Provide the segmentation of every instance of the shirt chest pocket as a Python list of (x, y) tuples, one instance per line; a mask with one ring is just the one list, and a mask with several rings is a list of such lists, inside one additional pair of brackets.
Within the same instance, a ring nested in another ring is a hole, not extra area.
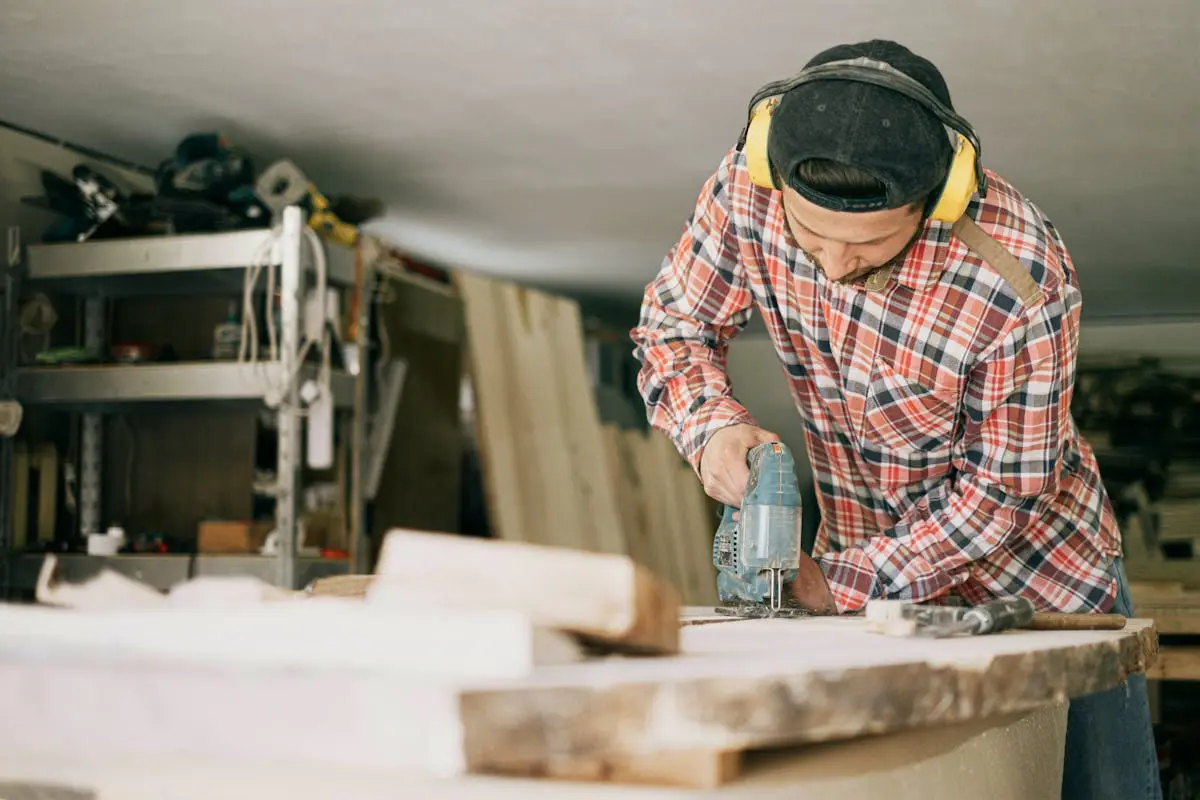
[(877, 450), (920, 458), (948, 458), (958, 413), (959, 387), (941, 386), (935, 389), (899, 373), (895, 368), (878, 358), (874, 363), (866, 394), (860, 433), (864, 444)]

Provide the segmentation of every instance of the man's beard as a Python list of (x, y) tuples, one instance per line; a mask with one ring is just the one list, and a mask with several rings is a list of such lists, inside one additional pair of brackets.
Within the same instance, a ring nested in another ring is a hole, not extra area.
[[(877, 271), (887, 268), (894, 268), (900, 266), (906, 258), (913, 245), (921, 236), (924, 226), (920, 224), (903, 248), (894, 256), (884, 263), (879, 265), (869, 265), (858, 269), (840, 278), (830, 280), (841, 285), (850, 285)], [(828, 275), (824, 268), (814, 254), (796, 245), (811, 263), (824, 274)]]
[[(843, 285), (849, 285), (874, 272), (894, 264), (900, 256), (907, 252), (907, 245), (905, 249), (900, 255), (891, 259), (883, 265), (876, 266), (870, 265), (860, 268), (840, 278), (834, 279), (830, 279), (835, 283)], [(828, 275), (826, 271), (816, 256), (804, 249), (800, 248), (805, 257), (820, 270), (823, 274)]]

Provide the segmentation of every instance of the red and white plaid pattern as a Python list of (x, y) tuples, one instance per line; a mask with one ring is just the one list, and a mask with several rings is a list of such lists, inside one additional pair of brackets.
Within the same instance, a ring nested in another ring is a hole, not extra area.
[(703, 187), (694, 213), (644, 295), (641, 320), (631, 333), (642, 368), (638, 379), (652, 425), (666, 433), (698, 472), (700, 452), (714, 431), (753, 418), (735, 399), (724, 368), (728, 342), (759, 309), (787, 374), (812, 464), (823, 519), (815, 550), (841, 613), (858, 610), (872, 597), (924, 601), (954, 593), (974, 604), (999, 596), (1023, 595), (1045, 610), (1108, 611), (1117, 591), (1108, 563), (1120, 553), (1119, 532), (1091, 450), (1070, 417), (1081, 299), (1076, 270), (1056, 230), (1035, 206), (993, 173), (986, 201), (974, 200), (967, 213), (1024, 264), (1044, 296), (1027, 306), (1004, 279), (952, 234), (950, 226), (931, 220), (882, 288), (833, 283), (811, 264), (786, 233), (780, 193), (753, 186), (740, 153), (731, 151)]

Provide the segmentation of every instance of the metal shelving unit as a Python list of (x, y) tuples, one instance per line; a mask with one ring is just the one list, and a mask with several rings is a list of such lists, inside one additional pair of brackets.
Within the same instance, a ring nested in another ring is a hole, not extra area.
[[(286, 384), (287, 377), (278, 362), (184, 362), (124, 365), (23, 367), (16, 371), (16, 392), (19, 397), (32, 398), (42, 405), (87, 407), (131, 403), (262, 400)], [(341, 372), (332, 374), (330, 385), (336, 407), (349, 408), (353, 401), (354, 377)], [(299, 380), (316, 379), (319, 371), (312, 364), (299, 369)]]
[[(359, 292), (356, 332), (357, 353), (368, 353), (370, 315), (366, 309), (374, 277), (369, 266), (356, 266), (353, 251), (316, 241), (322, 252), (313, 253), (303, 210), (293, 206), (284, 210), (280, 232), (265, 230), (27, 246), (24, 281), (51, 292), (84, 296), (84, 346), (102, 349), (105, 303), (117, 297), (241, 290), (253, 265), (277, 268), (281, 295), (278, 357), (273, 360), (22, 367), (15, 371), (15, 395), (26, 406), (54, 406), (82, 414), (79, 483), (80, 535), (101, 531), (100, 506), (102, 439), (101, 415), (112, 408), (186, 402), (259, 402), (274, 410), (278, 435), (277, 482), (274, 488), (279, 555), (240, 558), (242, 573), (270, 577), (278, 585), (296, 588), (300, 578), (315, 573), (310, 559), (298, 570), (297, 531), (300, 508), (304, 418), (300, 388), (307, 380), (324, 380), (335, 409), (352, 413), (349, 472), (358, 477), (364, 453), (365, 405), (372, 370), (367, 363), (353, 368), (355, 373), (333, 370), (324, 374), (314, 365), (302, 363), (304, 328), (303, 312), (308, 294), (326, 287)], [(365, 510), (361, 479), (350, 479), (351, 560), (362, 560)], [(333, 564), (315, 567), (317, 574), (363, 567), (343, 563), (340, 570)]]
[[(18, 332), (19, 325), (15, 323), (20, 273), (20, 227), (14, 226), (6, 230), (6, 251), (0, 263), (0, 399), (15, 399), (15, 367), (17, 358)], [(13, 440), (9, 437), (0, 435), (0, 553), (6, 553), (10, 548), (14, 501), (11, 489), (13, 485), (14, 455)], [(7, 585), (10, 579), (11, 569), (7, 559), (0, 559), (0, 589)]]

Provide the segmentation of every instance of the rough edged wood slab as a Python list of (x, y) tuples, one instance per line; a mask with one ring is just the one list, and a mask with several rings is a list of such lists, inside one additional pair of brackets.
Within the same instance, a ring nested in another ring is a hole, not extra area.
[(637, 653), (666, 654), (679, 652), (680, 605), (678, 591), (626, 556), (447, 534), (394, 530), (385, 537), (376, 567), (376, 577), (365, 590), (368, 603), (390, 607), (473, 608), (502, 608), (525, 613), (538, 625), (568, 632), (593, 645)]
[(815, 618), (796, 620), (754, 620), (686, 627), (683, 631), (685, 657), (630, 663), (585, 663), (566, 669), (542, 669), (533, 679), (502, 688), (464, 691), (461, 700), (464, 758), (468, 772), (513, 775), (569, 774), (573, 760), (589, 765), (634, 754), (682, 750), (725, 751), (834, 740), (932, 725), (945, 725), (1033, 709), (1040, 705), (1117, 686), (1131, 673), (1144, 672), (1157, 651), (1157, 637), (1149, 620), (1130, 620), (1124, 631), (1026, 631), (950, 640), (885, 639), (863, 631), (862, 620)]
[[(1130, 673), (1143, 668), (1157, 641), (1146, 620), (1132, 620), (1122, 632), (1020, 632), (967, 639), (917, 642), (865, 634), (860, 620), (811, 618), (700, 625), (683, 630), (683, 655), (663, 658), (614, 658), (536, 670), (529, 678), (457, 680), (445, 675), (418, 677), (365, 654), (337, 666), (327, 657), (313, 664), (213, 662), (186, 652), (129, 655), (86, 630), (55, 648), (22, 636), (0, 636), (0, 752), (67, 764), (107, 765), (126, 758), (144, 766), (185, 754), (196, 763), (300, 769), (318, 764), (363, 775), (417, 774), (447, 777), (471, 772), (516, 775), (568, 775), (661, 783), (665, 776), (631, 768), (686, 751), (723, 751), (826, 742), (996, 717), (1117, 685)], [(345, 603), (370, 621), (373, 636), (410, 648), (361, 603)], [(325, 623), (308, 628), (310, 641), (328, 649)], [(491, 658), (481, 646), (447, 660)], [(431, 623), (444, 624), (447, 616), (432, 615)]]

